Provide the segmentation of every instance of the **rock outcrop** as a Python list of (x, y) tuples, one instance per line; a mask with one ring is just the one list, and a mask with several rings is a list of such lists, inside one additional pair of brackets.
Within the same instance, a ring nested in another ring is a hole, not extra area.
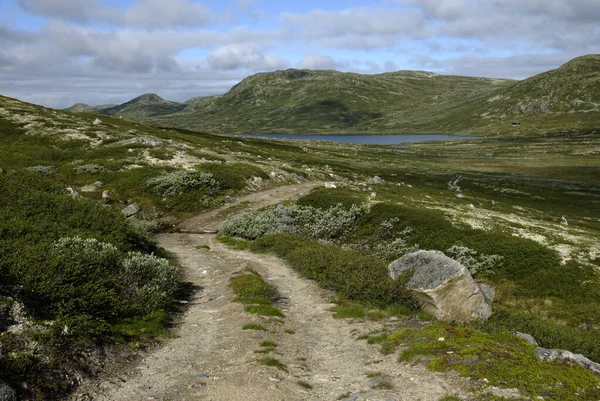
[(468, 321), (478, 319), (487, 319), (492, 313), (491, 307), (477, 284), (473, 279), (466, 267), (455, 260), (448, 257), (443, 253), (438, 251), (427, 251), (421, 250), (407, 255), (391, 263), (388, 267), (389, 275), (394, 279), (407, 272), (412, 272), (413, 274), (407, 286), (421, 302), (423, 311), (443, 321), (452, 322)]

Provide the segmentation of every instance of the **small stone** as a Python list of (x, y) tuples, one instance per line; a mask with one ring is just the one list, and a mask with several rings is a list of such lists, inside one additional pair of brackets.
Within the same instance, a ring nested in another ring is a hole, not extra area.
[(196, 379), (202, 380), (205, 379), (209, 379), (209, 376), (205, 374), (198, 374), (197, 376), (196, 374)]
[(81, 192), (94, 192), (96, 191), (103, 186), (103, 183), (99, 181), (97, 181), (95, 182), (81, 187)]
[(133, 216), (139, 212), (140, 210), (139, 206), (135, 203), (131, 203), (133, 204), (129, 205), (121, 210), (121, 213), (127, 218)]
[(97, 126), (102, 124), (102, 121), (98, 118), (97, 118), (93, 121), (93, 125)]
[(107, 200), (111, 198), (111, 192), (108, 190), (106, 190), (102, 192), (102, 199), (103, 199)]
[(537, 346), (538, 344), (534, 337), (527, 333), (515, 332), (515, 335), (523, 339), (529, 343)]
[(438, 340), (438, 342), (444, 342), (445, 340), (445, 338), (443, 337), (439, 337)]
[(67, 187), (66, 190), (69, 194), (71, 196), (74, 198), (78, 197), (79, 195), (79, 194), (74, 187)]

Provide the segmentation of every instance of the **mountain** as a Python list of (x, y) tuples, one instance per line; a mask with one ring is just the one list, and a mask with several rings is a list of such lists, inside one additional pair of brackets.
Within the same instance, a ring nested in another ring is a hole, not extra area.
[(504, 130), (517, 120), (523, 129), (578, 128), (594, 128), (599, 118), (600, 94), (600, 55), (587, 55), (572, 60), (558, 68), (521, 81), (436, 74), (424, 71), (402, 71), (373, 75), (367, 75), (326, 70), (287, 70), (255, 74), (244, 79), (223, 95), (192, 98), (184, 103), (169, 102), (153, 94), (146, 94), (121, 105), (97, 110), (98, 113), (117, 116), (154, 125), (220, 133), (397, 133), (416, 132), (465, 133), (474, 132), (482, 134)]
[(82, 103), (77, 103), (66, 109), (64, 110), (66, 111), (78, 113), (79, 112), (98, 112), (104, 109), (111, 108), (119, 105), (115, 104), (109, 104), (94, 106)]
[(96, 111), (97, 113), (112, 116), (121, 117), (140, 122), (149, 120), (150, 118), (179, 112), (188, 106), (182, 103), (167, 101), (155, 94), (149, 93), (140, 96), (120, 105), (104, 108)]
[(332, 71), (289, 70), (256, 74), (243, 80), (224, 95), (213, 97), (189, 106), (181, 112), (155, 118), (149, 121), (154, 124), (217, 132), (296, 132), (301, 133), (324, 132), (374, 132), (397, 131), (404, 116), (416, 110), (454, 103), (459, 99), (481, 93), (489, 93), (510, 84), (510, 80), (440, 75), (423, 71), (403, 71), (374, 75), (365, 75)]
[[(436, 125), (442, 127), (479, 127), (492, 125), (494, 128), (503, 123), (519, 122), (522, 127), (536, 127), (540, 129), (561, 128), (597, 128), (600, 120), (600, 55), (588, 55), (573, 59), (558, 68), (515, 83), (493, 93), (466, 99), (450, 108), (437, 110)], [(456, 121), (460, 117), (463, 121)]]

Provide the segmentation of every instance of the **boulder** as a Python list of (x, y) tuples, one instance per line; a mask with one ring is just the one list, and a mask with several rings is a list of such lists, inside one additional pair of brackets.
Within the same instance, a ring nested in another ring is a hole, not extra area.
[(133, 203), (129, 205), (121, 210), (121, 213), (127, 218), (131, 217), (138, 213), (140, 210), (139, 206), (135, 203)]
[(4, 382), (0, 380), (0, 401), (17, 401), (17, 398), (15, 390), (10, 387)]
[(409, 272), (414, 273), (407, 284), (407, 288), (412, 291), (421, 304), (422, 310), (438, 319), (449, 322), (461, 322), (479, 319), (488, 319), (492, 312), (491, 307), (477, 284), (471, 276), (467, 268), (455, 260), (448, 257), (440, 251), (428, 251), (422, 250), (408, 254), (393, 262), (388, 267), (389, 274), (394, 280), (403, 274)]
[(102, 121), (98, 118), (97, 118), (93, 121), (93, 125), (97, 126), (102, 124)]

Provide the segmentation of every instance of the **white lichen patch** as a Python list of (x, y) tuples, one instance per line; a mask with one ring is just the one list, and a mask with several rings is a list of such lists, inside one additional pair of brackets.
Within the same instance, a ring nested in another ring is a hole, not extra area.
[(187, 170), (192, 170), (198, 165), (204, 163), (210, 163), (210, 161), (205, 159), (200, 159), (183, 151), (176, 151), (170, 159), (164, 160), (153, 157), (147, 148), (140, 153), (140, 162), (153, 166), (157, 166), (179, 168)]
[(68, 129), (63, 129), (58, 132), (59, 136), (59, 139), (66, 141), (73, 140), (79, 140), (88, 141), (90, 146), (95, 147), (101, 144), (102, 140), (98, 138), (91, 137), (86, 133), (76, 129), (66, 128)]

